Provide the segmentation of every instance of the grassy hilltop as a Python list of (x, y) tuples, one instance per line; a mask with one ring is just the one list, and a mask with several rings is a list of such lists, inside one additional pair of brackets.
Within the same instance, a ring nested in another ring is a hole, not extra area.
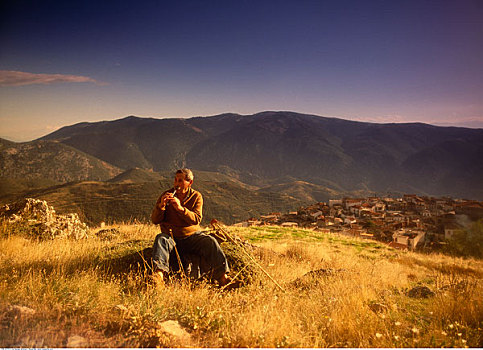
[[(481, 260), (454, 258), (438, 254), (427, 255), (394, 250), (378, 242), (324, 234), (316, 231), (275, 227), (229, 228), (230, 231), (262, 248), (256, 260), (287, 292), (280, 291), (264, 274), (255, 274), (253, 282), (237, 290), (225, 292), (208, 285), (191, 286), (184, 282), (174, 282), (161, 291), (147, 283), (136, 265), (129, 264), (139, 251), (149, 246), (158, 230), (154, 225), (115, 224), (120, 233), (108, 240), (94, 236), (83, 241), (65, 240), (33, 241), (10, 233), (4, 224), (0, 231), (0, 347), (63, 347), (67, 346), (110, 347), (167, 347), (171, 346), (218, 347), (483, 347), (482, 324), (483, 307), (482, 286), (483, 264)], [(186, 332), (182, 337), (171, 336), (162, 326), (166, 320), (177, 321)], [(428, 287), (435, 294), (427, 298), (411, 297), (409, 291), (418, 286)], [(319, 269), (319, 274), (305, 274)]]

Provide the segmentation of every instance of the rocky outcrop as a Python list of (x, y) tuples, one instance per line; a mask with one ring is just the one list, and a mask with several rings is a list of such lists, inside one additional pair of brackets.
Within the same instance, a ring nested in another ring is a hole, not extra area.
[(96, 232), (95, 233), (96, 236), (102, 240), (111, 240), (121, 235), (121, 232), (116, 228), (109, 228), (105, 229), (102, 229)]
[(432, 297), (436, 294), (435, 293), (425, 286), (416, 286), (407, 292), (407, 295), (412, 298), (427, 298)]
[(168, 320), (161, 323), (159, 323), (159, 327), (160, 331), (168, 336), (172, 342), (173, 346), (187, 347), (191, 344), (192, 340), (191, 335), (176, 321), (172, 320)]
[(29, 198), (10, 204), (5, 205), (0, 208), (0, 217), (4, 218), (10, 231), (15, 234), (22, 234), (31, 237), (43, 239), (67, 238), (80, 239), (87, 238), (88, 234), (88, 226), (80, 220), (77, 214), (73, 213), (65, 215), (57, 215), (53, 207), (48, 205), (46, 201), (30, 198)]

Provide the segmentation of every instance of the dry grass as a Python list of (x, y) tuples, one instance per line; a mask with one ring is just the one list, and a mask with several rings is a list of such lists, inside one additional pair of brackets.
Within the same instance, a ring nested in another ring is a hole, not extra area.
[[(378, 243), (322, 234), (312, 231), (267, 227), (229, 230), (262, 247), (259, 258), (260, 263), (287, 292), (282, 292), (267, 278), (262, 275), (253, 283), (235, 291), (225, 292), (206, 284), (194, 286), (182, 281), (175, 282), (158, 291), (143, 278), (143, 266), (129, 266), (127, 258), (150, 245), (157, 231), (156, 226), (121, 224), (116, 226), (122, 234), (108, 241), (93, 237), (82, 241), (60, 240), (38, 242), (2, 233), (0, 243), (0, 347), (65, 347), (70, 336), (79, 335), (85, 338), (89, 347), (146, 347), (169, 346), (219, 347), (481, 347), (483, 343), (482, 332), (482, 260), (449, 258), (445, 256), (398, 252)], [(176, 320), (191, 334), (191, 339), (181, 342), (162, 331), (160, 323), (167, 320)], [(429, 298), (410, 298), (405, 292), (418, 285), (429, 287), (436, 294)], [(33, 309), (36, 313), (21, 313), (12, 308), (13, 304)], [(320, 270), (318, 274), (303, 277), (308, 271)]]

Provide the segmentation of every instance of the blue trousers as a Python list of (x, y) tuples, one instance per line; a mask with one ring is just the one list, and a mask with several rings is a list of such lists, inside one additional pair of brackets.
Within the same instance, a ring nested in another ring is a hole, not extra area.
[(211, 268), (213, 277), (216, 281), (229, 271), (229, 266), (225, 255), (215, 238), (200, 231), (183, 238), (173, 238), (169, 235), (165, 233), (161, 233), (156, 236), (153, 247), (153, 259), (154, 267), (165, 272), (169, 272), (170, 261), (170, 257), (175, 245), (180, 255), (187, 254), (192, 254), (200, 256)]

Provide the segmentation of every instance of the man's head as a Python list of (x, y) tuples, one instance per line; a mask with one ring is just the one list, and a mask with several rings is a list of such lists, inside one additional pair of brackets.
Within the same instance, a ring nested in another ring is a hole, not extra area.
[(187, 168), (183, 168), (176, 171), (176, 174), (184, 174), (184, 176), (185, 180), (189, 181), (193, 181), (194, 180), (194, 176), (191, 170)]
[(194, 176), (191, 170), (186, 168), (184, 168), (176, 171), (176, 172), (174, 180), (174, 186), (176, 190), (177, 191), (186, 192), (191, 186), (193, 182)]

